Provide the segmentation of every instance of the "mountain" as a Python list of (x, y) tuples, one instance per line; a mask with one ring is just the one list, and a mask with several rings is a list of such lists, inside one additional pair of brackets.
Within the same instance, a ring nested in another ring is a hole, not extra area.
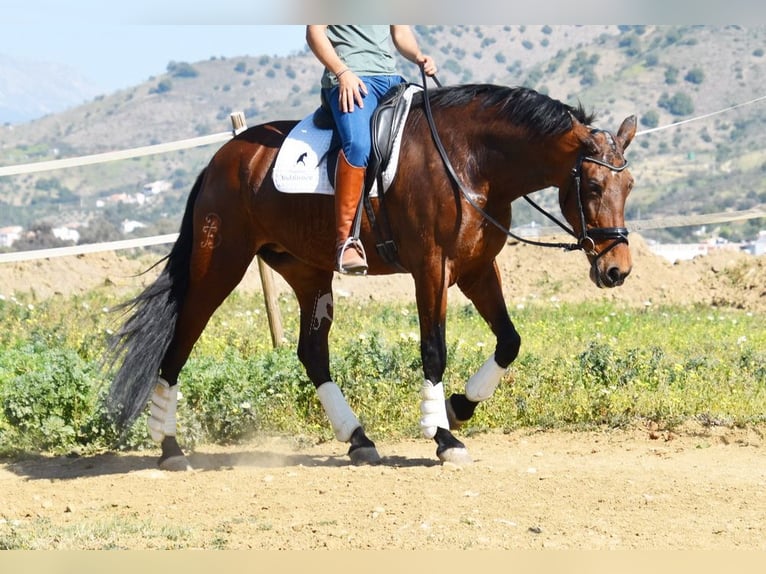
[[(423, 50), (435, 57), (443, 85), (480, 81), (508, 85), (525, 84), (565, 102), (597, 111), (595, 126), (615, 131), (626, 115), (637, 114), (641, 131), (627, 152), (636, 183), (626, 214), (631, 219), (712, 213), (766, 206), (766, 100), (728, 109), (766, 95), (766, 27), (720, 26), (444, 26), (415, 26)], [(312, 112), (318, 104), (321, 67), (308, 51), (284, 57), (264, 56), (168, 63), (166, 73), (133, 87), (94, 98), (90, 101), (21, 125), (0, 126), (0, 164), (8, 165), (124, 149), (227, 131), (231, 111), (243, 110), (249, 125), (277, 119), (298, 119)], [(149, 222), (143, 233), (175, 231), (192, 181), (214, 152), (214, 145), (148, 157), (66, 170), (0, 178), (0, 225), (108, 221), (99, 233), (107, 233), (125, 219)], [(140, 192), (145, 184), (158, 180), (170, 181), (173, 187), (152, 202), (108, 204), (99, 208), (109, 197)], [(708, 230), (733, 239), (752, 237), (766, 222), (756, 219), (741, 223), (725, 223)], [(673, 228), (653, 232), (658, 237), (684, 239), (698, 228)], [(515, 207), (514, 226), (535, 217), (522, 206)], [(420, 82), (416, 67), (402, 60), (400, 68), (408, 79)], [(542, 203), (557, 208), (555, 193), (540, 192)]]
[(45, 115), (62, 112), (70, 108), (84, 104), (98, 94), (97, 87), (72, 68), (49, 63), (18, 59), (12, 56), (0, 54), (0, 124), (16, 124), (30, 121)]

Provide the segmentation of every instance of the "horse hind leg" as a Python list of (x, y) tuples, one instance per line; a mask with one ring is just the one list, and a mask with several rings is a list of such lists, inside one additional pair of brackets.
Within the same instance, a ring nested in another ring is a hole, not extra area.
[(263, 253), (264, 260), (285, 278), (295, 292), (300, 308), (300, 330), (297, 354), (315, 388), (322, 407), (331, 424), (336, 439), (349, 445), (348, 455), (352, 463), (358, 465), (379, 463), (381, 458), (373, 441), (369, 439), (338, 385), (334, 382), (330, 374), (328, 338), (333, 319), (332, 272), (319, 271), (305, 266), (286, 254)]
[(205, 267), (198, 266), (190, 278), (190, 284), (179, 313), (174, 336), (161, 364), (158, 379), (150, 400), (150, 411), (147, 423), (150, 434), (155, 442), (159, 442), (162, 452), (157, 464), (164, 470), (177, 471), (190, 470), (191, 466), (177, 441), (176, 414), (179, 393), (178, 377), (193, 348), (213, 314), (241, 280), (254, 256), (253, 252), (242, 243), (235, 249), (226, 249), (223, 244), (212, 253), (204, 252), (204, 246), (195, 248), (191, 261), (202, 259), (208, 263)]
[(192, 470), (191, 465), (178, 444), (176, 437), (177, 428), (176, 415), (179, 393), (178, 383), (171, 385), (160, 375), (150, 399), (150, 411), (147, 424), (151, 438), (156, 442), (160, 443), (162, 452), (157, 464), (161, 470), (174, 471), (187, 471)]
[(348, 455), (352, 463), (356, 465), (373, 464), (380, 464), (381, 458), (374, 443), (367, 437), (361, 424), (349, 406), (339, 387), (332, 380), (328, 380), (317, 387), (317, 395), (330, 422), (337, 440), (350, 443)]

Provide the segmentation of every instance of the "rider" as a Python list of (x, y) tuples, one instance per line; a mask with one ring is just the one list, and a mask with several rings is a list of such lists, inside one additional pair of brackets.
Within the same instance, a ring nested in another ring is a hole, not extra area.
[(408, 25), (374, 26), (338, 25), (308, 25), (306, 32), (306, 39), (309, 47), (325, 68), (321, 81), (323, 94), (331, 109), (341, 140), (342, 147), (336, 168), (335, 189), (336, 249), (336, 270), (342, 273), (361, 275), (367, 272), (367, 260), (359, 238), (351, 237), (351, 228), (361, 197), (371, 146), (370, 120), (380, 98), (394, 86), (405, 81), (396, 71), (394, 56), (390, 48), (389, 39), (403, 57), (422, 67), (427, 75), (433, 76), (437, 70), (433, 59), (421, 52), (414, 34)]

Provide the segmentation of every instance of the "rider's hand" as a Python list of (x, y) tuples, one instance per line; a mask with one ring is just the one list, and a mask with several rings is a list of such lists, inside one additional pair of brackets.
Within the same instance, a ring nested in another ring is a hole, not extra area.
[(417, 64), (422, 68), (427, 76), (433, 76), (438, 72), (435, 62), (431, 56), (429, 56), (422, 54), (418, 54), (417, 60)]
[(368, 93), (366, 86), (362, 80), (350, 69), (346, 69), (338, 75), (339, 93), (339, 107), (341, 112), (348, 113), (353, 112), (355, 103), (360, 108), (364, 107), (363, 99)]

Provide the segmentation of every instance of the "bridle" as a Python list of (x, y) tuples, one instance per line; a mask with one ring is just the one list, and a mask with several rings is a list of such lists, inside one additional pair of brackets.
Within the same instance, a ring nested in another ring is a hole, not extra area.
[[(525, 238), (512, 232), (483, 210), (472, 197), (473, 193), (466, 189), (454, 169), (440, 140), (432, 117), (425, 73), (421, 67), (423, 82), (423, 98), (426, 118), (435, 144), (450, 177), (457, 186), (468, 203), (487, 221), (510, 237), (524, 243), (537, 246), (562, 248), (568, 251), (581, 250), (593, 258), (592, 267), (596, 266), (598, 260), (621, 243), (628, 244), (628, 229), (624, 227), (606, 227), (586, 228), (585, 215), (581, 195), (582, 165), (586, 161), (606, 167), (615, 172), (620, 172), (627, 168), (628, 160), (621, 167), (581, 153), (571, 171), (575, 186), (575, 192), (580, 223), (580, 235), (571, 228), (540, 206), (527, 195), (522, 196), (531, 206), (555, 223), (568, 234), (577, 239), (576, 243), (541, 242)], [(596, 252), (596, 243), (612, 239), (612, 243), (600, 252)], [(432, 77), (437, 86), (441, 87), (440, 81)], [(592, 133), (603, 131), (594, 129)]]

